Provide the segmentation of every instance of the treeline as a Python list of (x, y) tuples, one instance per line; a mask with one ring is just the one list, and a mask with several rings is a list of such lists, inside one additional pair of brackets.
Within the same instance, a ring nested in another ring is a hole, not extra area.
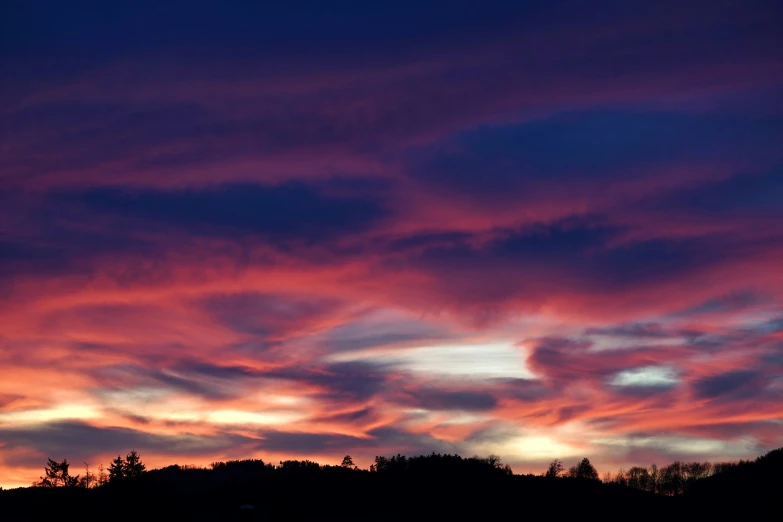
[[(682, 496), (688, 494), (697, 482), (713, 477), (735, 475), (739, 472), (752, 477), (755, 469), (755, 475), (766, 473), (769, 461), (780, 460), (783, 456), (783, 449), (779, 449), (753, 460), (741, 460), (737, 462), (685, 462), (677, 461), (660, 468), (654, 463), (649, 467), (635, 466), (628, 469), (621, 469), (615, 474), (609, 472), (604, 475), (603, 482), (616, 484), (633, 489), (666, 496)], [(550, 478), (558, 478), (562, 477), (598, 480), (598, 474), (587, 459), (567, 470), (559, 459), (554, 459), (543, 476)], [(764, 462), (765, 466), (753, 466)]]
[(257, 459), (231, 460), (224, 462), (214, 462), (207, 467), (176, 464), (148, 472), (137, 451), (131, 450), (124, 459), (119, 455), (106, 471), (101, 464), (97, 474), (91, 472), (86, 463), (84, 475), (70, 475), (71, 465), (66, 458), (61, 463), (50, 458), (45, 467), (45, 476), (33, 483), (32, 487), (70, 487), (91, 488), (124, 483), (151, 473), (159, 476), (174, 475), (182, 473), (240, 478), (277, 474), (282, 476), (321, 473), (368, 473), (379, 476), (394, 477), (436, 475), (443, 476), (500, 477), (513, 475), (512, 467), (502, 464), (500, 456), (494, 455), (483, 457), (476, 456), (465, 458), (458, 455), (433, 453), (429, 455), (409, 457), (399, 454), (389, 457), (377, 456), (367, 471), (355, 465), (351, 456), (347, 454), (340, 465), (323, 465), (310, 460), (285, 460), (276, 465)]
[(566, 471), (561, 459), (554, 459), (550, 464), (544, 476), (548, 478), (556, 478), (563, 476), (576, 479), (593, 480), (598, 480), (598, 473), (594, 466), (590, 463), (589, 459), (584, 458), (577, 464), (573, 466)]
[(500, 456), (494, 455), (483, 457), (475, 456), (467, 458), (455, 455), (434, 453), (427, 455), (409, 457), (399, 454), (390, 457), (376, 456), (373, 464), (366, 471), (355, 465), (350, 455), (345, 456), (340, 465), (324, 465), (308, 460), (292, 460), (280, 461), (277, 466), (259, 459), (233, 460), (225, 462), (214, 462), (208, 467), (172, 465), (155, 471), (166, 473), (177, 472), (209, 472), (220, 475), (228, 474), (237, 476), (279, 474), (283, 475), (317, 473), (368, 473), (379, 476), (394, 477), (432, 475), (465, 476), (466, 475), (480, 477), (493, 476), (497, 477), (514, 475), (511, 466), (502, 464)]
[(783, 490), (783, 448), (753, 461), (692, 466), (688, 463), (673, 463), (666, 467), (632, 468), (599, 480), (596, 468), (586, 458), (564, 464), (558, 460), (538, 474), (516, 474), (495, 455), (486, 457), (434, 454), (412, 457), (401, 455), (377, 456), (370, 466), (361, 470), (347, 454), (340, 465), (323, 465), (310, 460), (288, 460), (272, 463), (259, 459), (231, 460), (204, 466), (174, 465), (148, 471), (136, 451), (115, 460), (99, 479), (85, 480), (93, 471), (74, 473), (74, 468), (51, 459), (37, 487), (0, 491), (1, 519), (51, 521), (52, 511), (114, 513), (118, 506), (134, 505), (134, 513), (149, 513), (157, 519), (204, 521), (239, 519), (240, 506), (255, 505), (256, 520), (310, 520), (321, 519), (397, 521), (401, 519), (470, 521), (517, 516), (522, 505), (526, 517), (580, 518), (598, 512), (634, 513), (641, 520), (691, 520), (734, 518), (740, 520), (765, 520)]
[(374, 463), (368, 468), (371, 473), (390, 475), (433, 475), (438, 474), (453, 475), (498, 476), (510, 476), (514, 473), (509, 465), (503, 465), (499, 456), (493, 454), (485, 458), (476, 456), (464, 459), (460, 455), (440, 454), (433, 453), (426, 456), (407, 457), (399, 454), (390, 458), (376, 455)]
[(736, 482), (754, 483), (759, 487), (769, 484), (773, 479), (780, 480), (778, 473), (779, 468), (783, 463), (783, 447), (770, 452), (753, 460), (741, 460), (737, 462), (684, 462), (676, 461), (660, 469), (654, 464), (649, 467), (633, 467), (627, 470), (621, 469), (615, 474), (608, 473), (603, 481), (618, 484), (635, 489), (668, 496), (682, 496), (688, 494), (707, 479), (713, 479), (719, 482), (739, 478)]
[(146, 466), (142, 463), (138, 452), (131, 450), (124, 459), (120, 455), (113, 461), (107, 471), (100, 463), (97, 474), (91, 471), (89, 465), (85, 462), (85, 473), (81, 475), (71, 475), (71, 465), (66, 458), (59, 462), (49, 458), (45, 468), (45, 475), (41, 477), (39, 481), (33, 482), (32, 486), (48, 488), (65, 487), (77, 487), (87, 489), (101, 486), (111, 483), (115, 484), (130, 479), (139, 478), (146, 470)]
[[(355, 465), (350, 455), (345, 456), (340, 465), (324, 465), (308, 460), (285, 460), (276, 465), (257, 459), (231, 460), (224, 462), (213, 462), (209, 467), (171, 465), (148, 473), (137, 451), (132, 450), (123, 458), (119, 455), (106, 470), (100, 466), (97, 474), (92, 473), (86, 463), (84, 475), (70, 475), (70, 464), (66, 459), (60, 462), (48, 458), (44, 476), (32, 485), (36, 487), (74, 487), (89, 488), (126, 483), (150, 474), (173, 482), (179, 477), (192, 476), (239, 479), (274, 475), (291, 476), (337, 474), (343, 477), (357, 473), (389, 478), (420, 477), (446, 477), (451, 478), (468, 477), (478, 479), (508, 477), (514, 475), (511, 466), (503, 464), (498, 455), (464, 458), (458, 455), (432, 453), (427, 455), (409, 457), (399, 454), (389, 457), (377, 455), (368, 470), (364, 470)], [(686, 496), (696, 482), (736, 470), (753, 469), (768, 469), (751, 464), (781, 459), (783, 448), (751, 461), (727, 462), (675, 462), (660, 468), (653, 463), (649, 468), (637, 466), (604, 475), (603, 482), (664, 496)], [(553, 460), (542, 476), (549, 479), (573, 479), (584, 481), (601, 482), (597, 470), (585, 457), (568, 469), (560, 459)]]
[(633, 488), (658, 494), (676, 496), (686, 494), (695, 482), (724, 472), (732, 468), (743, 465), (747, 461), (714, 463), (706, 462), (684, 462), (676, 461), (660, 469), (653, 463), (649, 468), (636, 466), (627, 470), (621, 469), (614, 475), (609, 472), (605, 478), (605, 482), (612, 482)]

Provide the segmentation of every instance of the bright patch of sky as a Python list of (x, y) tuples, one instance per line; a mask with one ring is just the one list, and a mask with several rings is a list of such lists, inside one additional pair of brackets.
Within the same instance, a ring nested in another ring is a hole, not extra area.
[(525, 462), (547, 460), (554, 458), (565, 458), (578, 454), (579, 449), (566, 442), (575, 426), (563, 425), (553, 429), (528, 429), (522, 430), (517, 426), (507, 424), (490, 430), (477, 440), (473, 440), (467, 444), (469, 452), (484, 455), (492, 453), (499, 454), (505, 462)]
[(524, 353), (510, 342), (452, 345), (439, 345), (383, 351), (371, 350), (337, 353), (326, 357), (327, 362), (344, 362), (361, 361), (374, 363), (401, 371), (420, 374), (488, 379), (495, 378), (532, 378), (533, 374), (527, 369)]
[(252, 412), (236, 410), (217, 410), (208, 415), (207, 420), (213, 423), (224, 424), (250, 424), (273, 425), (289, 423), (304, 419), (306, 415), (299, 412), (283, 411), (261, 412)]
[(677, 375), (675, 369), (668, 367), (649, 366), (622, 371), (618, 373), (611, 379), (610, 384), (618, 386), (657, 386), (664, 387), (674, 385), (678, 383)]
[(100, 418), (100, 411), (91, 405), (71, 404), (63, 404), (51, 408), (13, 411), (0, 413), (0, 423), (18, 424), (50, 422), (62, 420), (87, 419)]

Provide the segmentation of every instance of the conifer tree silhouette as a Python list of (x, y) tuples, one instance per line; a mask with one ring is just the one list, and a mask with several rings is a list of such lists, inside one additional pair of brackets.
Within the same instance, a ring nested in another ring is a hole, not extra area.
[(126, 456), (124, 466), (124, 476), (128, 478), (136, 478), (140, 477), (147, 467), (141, 462), (139, 454), (135, 450), (131, 450)]
[(108, 470), (109, 476), (109, 483), (116, 483), (122, 480), (125, 476), (125, 464), (121, 456), (119, 454), (118, 457), (112, 461), (110, 465)]
[(80, 481), (80, 476), (70, 476), (69, 471), (70, 464), (65, 458), (61, 463), (49, 458), (45, 470), (45, 477), (41, 477), (41, 481), (35, 485), (42, 487), (72, 487), (78, 485)]

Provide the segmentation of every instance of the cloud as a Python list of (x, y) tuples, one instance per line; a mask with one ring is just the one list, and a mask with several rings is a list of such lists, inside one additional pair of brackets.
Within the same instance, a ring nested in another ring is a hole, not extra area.
[(606, 328), (588, 328), (585, 332), (586, 335), (612, 336), (638, 338), (666, 338), (677, 334), (667, 331), (660, 323), (644, 323), (642, 324), (637, 324), (623, 325)]
[(20, 401), (20, 399), (24, 399), (24, 395), (16, 394), (0, 394), (0, 411), (11, 409), (14, 405)]
[(730, 394), (736, 397), (751, 397), (759, 392), (762, 382), (761, 378), (762, 376), (761, 372), (754, 370), (736, 370), (704, 378), (693, 383), (694, 392), (696, 397), (700, 399), (713, 399)]
[(709, 437), (652, 435), (639, 433), (630, 436), (622, 441), (605, 441), (610, 453), (623, 453), (624, 459), (637, 465), (647, 466), (651, 463), (656, 463), (660, 466), (676, 460), (682, 461), (691, 460), (703, 461), (716, 453), (725, 454), (730, 460), (738, 460), (745, 455), (752, 455), (760, 452), (758, 447), (753, 442), (743, 438), (728, 441)]
[(306, 296), (291, 296), (254, 293), (240, 293), (238, 294), (216, 295), (206, 298), (203, 307), (221, 323), (236, 331), (271, 338), (304, 328), (304, 324), (316, 324), (321, 320), (327, 319), (346, 305), (336, 298), (314, 298)]
[(476, 411), (486, 411), (494, 409), (497, 404), (497, 400), (492, 394), (487, 392), (466, 390), (450, 391), (431, 389), (420, 389), (413, 391), (408, 391), (403, 402), (409, 405), (430, 410), (453, 410)]
[(328, 414), (318, 419), (320, 421), (331, 423), (346, 424), (367, 420), (373, 416), (373, 410), (370, 408), (363, 408), (363, 409), (352, 411), (346, 413)]
[(762, 293), (757, 291), (739, 290), (739, 291), (723, 296), (712, 298), (697, 306), (685, 311), (681, 312), (682, 315), (697, 315), (715, 313), (731, 313), (769, 303), (770, 298)]
[(780, 432), (780, 421), (757, 421), (755, 422), (740, 422), (690, 426), (685, 432), (697, 437), (715, 437), (723, 440), (728, 439), (740, 439), (746, 437), (752, 437), (761, 444), (772, 446), (779, 445), (783, 437)]
[(288, 380), (314, 388), (317, 394), (324, 398), (335, 400), (362, 401), (369, 399), (381, 391), (387, 379), (386, 375), (381, 372), (381, 368), (369, 363), (356, 362), (333, 363), (322, 368), (314, 368), (309, 370), (299, 369), (285, 369), (268, 372), (266, 377)]
[(265, 432), (259, 447), (265, 450), (293, 454), (299, 454), (328, 453), (336, 455), (341, 453), (345, 453), (354, 449), (375, 446), (375, 442), (369, 439), (365, 439), (338, 434), (302, 433), (278, 432)]
[(506, 379), (497, 381), (495, 384), (502, 393), (504, 397), (519, 401), (533, 403), (548, 398), (552, 393), (552, 389), (540, 380), (530, 379)]
[(649, 367), (636, 368), (622, 371), (615, 375), (611, 382), (613, 385), (620, 386), (653, 387), (670, 387), (677, 384), (676, 373), (670, 368), (653, 366)]
[[(142, 455), (146, 452), (182, 456), (206, 455), (228, 451), (253, 442), (253, 440), (243, 436), (231, 434), (201, 435), (190, 434), (174, 435), (155, 434), (119, 427), (98, 427), (80, 422), (67, 421), (28, 427), (11, 428), (7, 427), (0, 427), (0, 440), (9, 448), (31, 448), (39, 454), (59, 458), (66, 457), (75, 462), (95, 455), (115, 453), (123, 454), (133, 448), (137, 449)], [(30, 465), (41, 463), (39, 459)]]
[(689, 358), (689, 350), (681, 346), (640, 346), (618, 349), (590, 350), (593, 345), (590, 341), (582, 341), (565, 338), (552, 337), (526, 341), (532, 347), (528, 362), (531, 368), (554, 382), (564, 382), (582, 380), (602, 381), (612, 375), (616, 384), (630, 383), (659, 382), (674, 370), (660, 368), (657, 363), (662, 362), (674, 363)]

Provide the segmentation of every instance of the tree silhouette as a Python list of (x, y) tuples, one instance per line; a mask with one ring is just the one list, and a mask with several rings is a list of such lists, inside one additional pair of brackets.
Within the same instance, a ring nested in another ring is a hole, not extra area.
[(58, 487), (60, 484), (60, 464), (49, 457), (47, 464), (45, 467), (45, 477), (40, 477), (41, 479), (39, 483), (40, 487)]
[(119, 454), (118, 457), (112, 461), (110, 465), (108, 470), (109, 476), (109, 483), (116, 483), (122, 480), (125, 476), (125, 464), (121, 456)]
[(647, 469), (643, 467), (634, 466), (625, 473), (626, 483), (629, 487), (646, 491), (650, 490), (650, 475)]
[(70, 476), (69, 471), (70, 464), (65, 458), (61, 463), (49, 458), (45, 470), (45, 477), (41, 477), (41, 481), (35, 485), (42, 487), (72, 487), (78, 485), (80, 481), (79, 476)]
[(570, 470), (569, 469), (571, 475), (578, 479), (599, 480), (599, 476), (597, 470), (595, 469), (587, 458), (583, 458), (581, 462), (576, 466)]
[(500, 467), (501, 465), (501, 457), (495, 454), (490, 454), (486, 459), (487, 463), (491, 466), (494, 467)]
[(660, 472), (657, 465), (653, 463), (650, 468), (649, 475), (650, 475), (650, 479), (649, 483), (650, 491), (654, 493), (660, 493)]
[(139, 477), (146, 471), (146, 466), (142, 463), (139, 455), (136, 450), (131, 450), (126, 456), (124, 461), (120, 455), (110, 463), (109, 471), (109, 483), (117, 483), (125, 479), (134, 479)]
[(96, 480), (95, 474), (91, 472), (88, 463), (84, 462), (85, 466), (85, 475), (80, 479), (79, 486), (87, 489), (91, 488), (95, 484)]
[(685, 481), (683, 470), (683, 463), (679, 461), (675, 461), (660, 470), (660, 488), (662, 493), (666, 495), (679, 496), (684, 493)]
[(108, 483), (109, 479), (105, 469), (102, 463), (99, 463), (98, 473), (96, 477), (97, 482), (97, 486), (102, 486)]
[(355, 466), (353, 461), (350, 455), (345, 455), (345, 456), (342, 461), (341, 466), (341, 467), (349, 469), (353, 469)]
[(550, 464), (544, 476), (551, 478), (555, 478), (559, 476), (565, 469), (562, 463), (559, 459), (554, 459)]
[(136, 478), (140, 477), (147, 467), (141, 462), (140, 457), (136, 451), (137, 450), (131, 450), (126, 456), (124, 466), (124, 476), (128, 478)]

